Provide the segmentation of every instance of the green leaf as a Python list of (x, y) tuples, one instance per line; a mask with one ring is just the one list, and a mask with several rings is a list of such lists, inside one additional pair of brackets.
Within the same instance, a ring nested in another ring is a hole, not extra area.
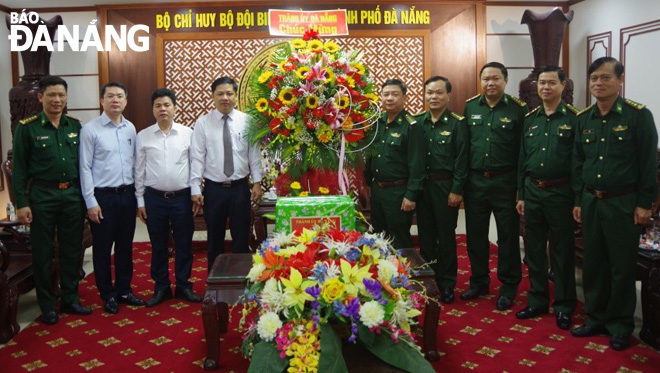
[(335, 333), (330, 324), (326, 323), (321, 323), (320, 344), (321, 354), (320, 354), (318, 370), (319, 372), (340, 373), (348, 372), (347, 367), (342, 355), (342, 345), (341, 340)]
[(248, 373), (281, 373), (289, 366), (289, 359), (282, 359), (279, 355), (275, 342), (267, 342), (263, 341), (256, 344), (251, 360)]
[(409, 372), (422, 373), (428, 372), (433, 373), (436, 372), (431, 365), (416, 348), (407, 343), (402, 337), (398, 343), (393, 340), (389, 333), (376, 333), (370, 332), (366, 325), (358, 324), (358, 340), (363, 343), (368, 350), (383, 361), (395, 367)]

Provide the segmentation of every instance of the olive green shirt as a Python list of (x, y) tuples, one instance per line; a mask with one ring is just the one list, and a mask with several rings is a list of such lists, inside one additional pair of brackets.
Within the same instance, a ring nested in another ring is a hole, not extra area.
[(529, 177), (540, 180), (549, 181), (570, 177), (571, 171), (571, 163), (574, 135), (577, 124), (576, 114), (578, 110), (561, 100), (554, 113), (547, 115), (542, 105), (527, 114), (525, 119), (520, 153), (518, 179), (518, 191), (519, 199), (524, 200), (524, 187), (525, 179)]
[(403, 109), (392, 122), (387, 123), (387, 116), (385, 112), (378, 120), (378, 127), (376, 137), (373, 144), (376, 148), (372, 155), (368, 157), (365, 169), (365, 177), (367, 184), (371, 186), (372, 180), (384, 182), (408, 179), (407, 190), (404, 197), (412, 201), (416, 201), (416, 196), (423, 188), (425, 148), (423, 140), (423, 129), (409, 113)]
[(469, 144), (468, 133), (467, 127), (465, 123), (465, 118), (445, 108), (445, 110), (436, 122), (432, 122), (431, 111), (424, 112), (416, 115), (417, 122), (422, 125), (424, 132), (424, 140), (426, 144), (426, 174), (448, 172), (453, 174), (453, 180), (451, 189), (451, 193), (462, 195), (465, 182), (467, 177)]
[(651, 112), (643, 105), (618, 97), (610, 111), (603, 116), (597, 106), (593, 105), (578, 114), (578, 123), (573, 154), (573, 187), (576, 193), (575, 205), (579, 206), (581, 202), (581, 193), (585, 187), (600, 190), (608, 190), (634, 187), (637, 192), (637, 207), (650, 209), (657, 196), (657, 155), (658, 135)]
[(67, 182), (78, 178), (78, 157), (79, 135), (81, 127), (80, 120), (62, 114), (59, 127), (55, 128), (43, 112), (35, 116), (22, 120), (16, 128), (13, 147), (12, 184), (14, 194), (18, 208), (29, 206), (28, 197), (28, 180), (33, 178), (53, 182)]
[(465, 115), (469, 131), (470, 145), (469, 168), (475, 170), (494, 170), (518, 167), (518, 160), (521, 134), (525, 115), (528, 110), (526, 103), (505, 93), (498, 103), (492, 109), (488, 104), (483, 94), (469, 99), (465, 107)]

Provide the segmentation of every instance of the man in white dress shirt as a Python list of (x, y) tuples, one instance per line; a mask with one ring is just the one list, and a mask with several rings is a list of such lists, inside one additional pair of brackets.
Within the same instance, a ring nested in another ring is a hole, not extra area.
[(177, 110), (175, 93), (167, 88), (156, 90), (151, 97), (153, 114), (158, 122), (141, 131), (137, 136), (136, 143), (135, 192), (138, 208), (138, 217), (146, 224), (152, 245), (151, 276), (155, 283), (153, 297), (147, 301), (147, 307), (152, 307), (172, 298), (168, 267), (168, 239), (171, 226), (175, 247), (175, 272), (176, 284), (175, 297), (193, 302), (201, 302), (201, 298), (192, 290), (190, 279), (193, 258), (191, 245), (194, 229), (192, 206), (189, 183), (190, 171), (190, 148), (192, 132), (190, 128), (174, 122), (174, 116)]
[[(232, 242), (232, 253), (249, 253), (248, 240), (250, 225), (250, 201), (257, 202), (262, 197), (261, 185), (262, 171), (259, 145), (249, 145), (245, 135), (248, 118), (246, 114), (235, 109), (237, 99), (238, 87), (235, 81), (228, 77), (222, 77), (215, 80), (211, 86), (215, 109), (197, 120), (192, 137), (191, 154), (191, 178), (190, 182), (192, 199), (197, 208), (203, 207), (208, 233), (208, 269), (210, 270), (217, 255), (224, 253), (225, 228), (229, 217)], [(253, 186), (249, 187), (248, 176), (252, 176)], [(204, 190), (202, 195), (202, 178), (204, 182)]]

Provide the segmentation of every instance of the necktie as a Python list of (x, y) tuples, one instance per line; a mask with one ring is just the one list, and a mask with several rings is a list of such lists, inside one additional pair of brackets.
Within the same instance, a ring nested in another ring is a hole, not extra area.
[(234, 172), (233, 158), (232, 145), (232, 141), (228, 121), (229, 116), (224, 114), (223, 119), (223, 137), (224, 159), (224, 174), (229, 178)]

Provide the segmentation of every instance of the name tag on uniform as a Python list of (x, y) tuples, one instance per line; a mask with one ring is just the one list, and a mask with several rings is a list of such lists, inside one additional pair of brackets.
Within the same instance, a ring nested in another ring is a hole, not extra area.
[(36, 139), (38, 141), (47, 140), (51, 137), (49, 136), (37, 136)]
[(482, 119), (482, 115), (480, 114), (472, 114), (471, 117), (471, 119)]
[(627, 130), (629, 128), (626, 126), (619, 125), (615, 127), (612, 130), (616, 132), (619, 132)]
[(532, 126), (528, 127), (528, 129), (526, 130), (531, 131), (535, 129), (538, 128), (538, 125), (536, 125)]

